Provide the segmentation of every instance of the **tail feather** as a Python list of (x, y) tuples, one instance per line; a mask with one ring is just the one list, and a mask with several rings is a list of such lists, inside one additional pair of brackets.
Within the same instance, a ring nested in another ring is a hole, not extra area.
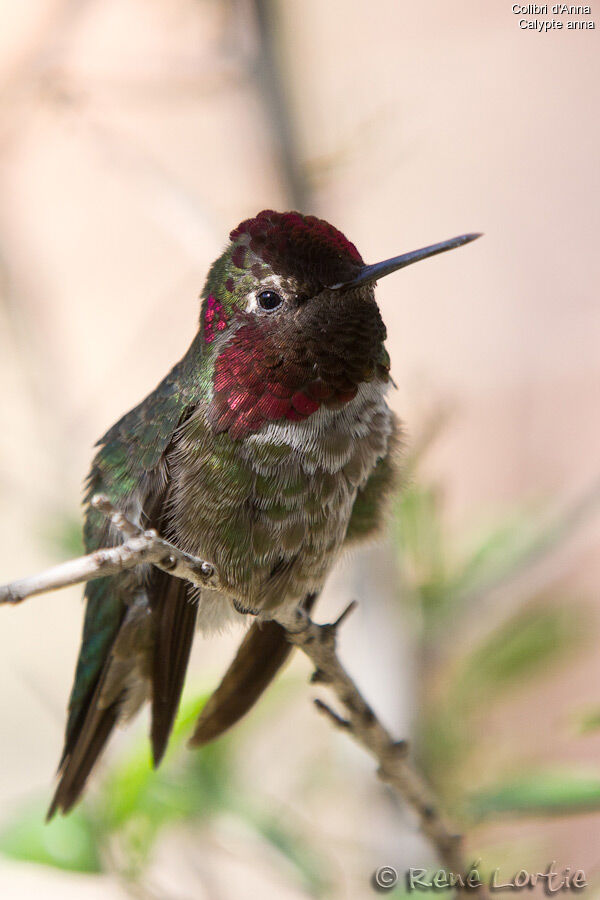
[[(77, 801), (95, 764), (120, 717), (132, 715), (144, 698), (144, 690), (136, 700), (129, 677), (138, 670), (138, 683), (143, 684), (143, 654), (150, 652), (152, 711), (151, 735), (154, 764), (158, 765), (164, 754), (179, 702), (193, 638), (198, 606), (189, 598), (187, 583), (160, 572), (150, 583), (148, 591), (152, 612), (151, 640), (148, 649), (144, 650), (145, 633), (135, 629), (138, 616), (136, 606), (130, 606), (103, 664), (100, 674), (78, 717), (69, 727), (67, 740), (59, 768), (59, 782), (46, 819), (51, 819), (57, 811), (68, 812)], [(137, 643), (130, 644), (137, 634)], [(133, 709), (128, 708), (133, 698)]]
[[(216, 739), (241, 719), (257, 701), (287, 660), (293, 648), (287, 639), (285, 630), (275, 621), (254, 623), (246, 634), (233, 661), (219, 685), (202, 710), (189, 743), (192, 747), (202, 746)], [(309, 613), (316, 600), (316, 594), (309, 594), (304, 602), (304, 607)]]
[(66, 814), (77, 801), (86, 783), (88, 777), (103, 749), (118, 719), (118, 703), (114, 703), (107, 708), (100, 708), (98, 704), (101, 688), (100, 683), (96, 688), (79, 733), (72, 749), (64, 755), (59, 771), (60, 780), (45, 819), (49, 822), (58, 809)]
[(189, 585), (183, 581), (161, 573), (159, 577), (162, 584), (158, 585), (156, 593), (157, 601), (153, 607), (155, 622), (155, 636), (152, 669), (152, 714), (151, 737), (154, 765), (158, 766), (165, 752), (178, 707), (193, 640), (198, 608), (190, 595)]

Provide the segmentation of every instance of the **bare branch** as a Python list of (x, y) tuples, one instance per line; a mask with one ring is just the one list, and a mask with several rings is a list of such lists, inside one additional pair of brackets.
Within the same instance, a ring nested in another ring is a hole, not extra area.
[(442, 863), (450, 871), (457, 873), (465, 871), (461, 848), (461, 837), (445, 820), (431, 791), (409, 760), (407, 742), (395, 740), (380, 721), (340, 662), (336, 650), (337, 627), (353, 607), (352, 603), (334, 624), (317, 625), (305, 612), (299, 611), (277, 619), (286, 630), (290, 641), (305, 653), (316, 668), (311, 681), (325, 684), (332, 690), (344, 708), (345, 716), (341, 716), (321, 701), (316, 701), (317, 708), (339, 728), (350, 735), (377, 760), (379, 777), (394, 788), (417, 815), (422, 831), (435, 848)]
[(0, 604), (16, 604), (31, 596), (101, 577), (113, 575), (141, 564), (152, 564), (176, 577), (185, 579), (198, 586), (218, 588), (219, 582), (215, 568), (210, 563), (181, 551), (169, 542), (159, 537), (155, 530), (144, 531), (130, 521), (103, 496), (94, 497), (92, 503), (110, 519), (112, 523), (126, 538), (123, 544), (113, 548), (100, 549), (91, 554), (60, 564), (37, 574), (0, 586)]
[(314, 702), (315, 707), (332, 721), (334, 725), (342, 730), (347, 729), (351, 729), (351, 724), (348, 720), (343, 718), (324, 702), (317, 698)]

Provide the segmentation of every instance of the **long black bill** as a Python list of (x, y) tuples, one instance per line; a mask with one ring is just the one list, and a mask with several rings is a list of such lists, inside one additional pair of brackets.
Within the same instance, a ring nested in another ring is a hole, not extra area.
[(349, 281), (332, 285), (331, 289), (335, 290), (355, 287), (374, 282), (387, 275), (414, 263), (427, 258), (459, 247), (481, 237), (481, 233), (469, 233), (398, 256), (375, 264), (363, 266), (355, 277)]

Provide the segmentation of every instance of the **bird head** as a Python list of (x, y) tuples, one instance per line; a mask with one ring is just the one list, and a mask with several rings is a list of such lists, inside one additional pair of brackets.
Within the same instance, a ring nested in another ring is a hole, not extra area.
[(409, 264), (459, 246), (479, 236), (470, 234), (371, 265), (365, 264), (357, 248), (335, 226), (313, 216), (265, 210), (232, 230), (229, 244), (210, 271), (204, 291), (199, 331), (207, 354), (214, 366), (209, 416), (214, 428), (238, 440), (260, 429), (267, 422), (280, 420), (303, 421), (322, 407), (338, 408), (353, 399), (362, 383), (388, 379), (389, 359), (384, 347), (386, 332), (373, 292), (377, 280)]

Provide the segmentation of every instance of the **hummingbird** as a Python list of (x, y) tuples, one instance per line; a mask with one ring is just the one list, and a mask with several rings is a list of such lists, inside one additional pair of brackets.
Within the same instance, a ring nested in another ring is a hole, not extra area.
[(250, 623), (233, 662), (201, 713), (190, 744), (205, 745), (236, 723), (255, 703), (292, 651), (277, 615), (298, 607), (310, 612), (336, 559), (345, 548), (376, 534), (394, 481), (400, 427), (385, 398), (391, 382), (385, 327), (373, 293), (377, 280), (410, 264), (468, 243), (480, 235), (467, 234), (374, 264), (366, 265), (356, 247), (333, 225), (312, 215), (264, 210), (231, 230), (226, 248), (210, 269), (202, 295), (198, 332), (185, 355), (141, 403), (121, 418), (101, 439), (86, 483), (84, 537), (86, 552), (118, 544), (119, 536), (90, 500), (101, 492), (141, 528), (153, 528), (181, 549), (211, 562), (220, 574), (219, 589), (201, 589), (148, 565), (88, 582), (82, 640), (69, 704), (64, 747), (58, 770), (58, 784), (47, 817), (72, 809), (116, 724), (130, 719), (146, 701), (151, 703), (150, 737), (154, 766), (163, 758), (179, 703), (196, 625), (207, 635), (235, 621)]

